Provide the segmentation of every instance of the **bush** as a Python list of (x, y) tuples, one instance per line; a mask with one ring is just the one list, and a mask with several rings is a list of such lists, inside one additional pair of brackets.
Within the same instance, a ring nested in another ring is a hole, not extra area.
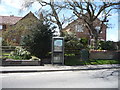
[(103, 50), (117, 50), (117, 48), (116, 44), (112, 41), (100, 41), (99, 46), (100, 49)]
[(71, 56), (80, 55), (80, 50), (84, 48), (87, 48), (88, 42), (88, 40), (84, 38), (79, 39), (74, 35), (65, 35), (65, 56)]
[(88, 39), (86, 38), (81, 38), (80, 41), (81, 45), (82, 43), (84, 48), (88, 48)]
[(52, 35), (53, 34), (52, 30), (55, 30), (49, 26), (51, 25), (46, 23), (45, 25), (42, 21), (38, 23), (34, 26), (35, 27), (30, 28), (31, 33), (29, 33), (23, 36), (22, 38), (21, 45), (27, 46), (29, 46), (25, 48), (30, 52), (31, 52), (32, 55), (42, 59), (46, 57), (47, 55), (51, 50)]
[(65, 49), (73, 49), (71, 50), (78, 49), (82, 49), (83, 48), (83, 44), (81, 44), (80, 40), (73, 35), (66, 35), (65, 38)]
[(23, 47), (17, 46), (15, 49), (15, 51), (13, 51), (10, 53), (10, 57), (14, 59), (30, 59), (31, 57), (31, 53), (27, 51), (28, 50), (21, 48)]
[(3, 38), (2, 41), (2, 46), (9, 46), (5, 40)]
[(120, 41), (117, 42), (118, 48), (119, 51), (120, 49)]

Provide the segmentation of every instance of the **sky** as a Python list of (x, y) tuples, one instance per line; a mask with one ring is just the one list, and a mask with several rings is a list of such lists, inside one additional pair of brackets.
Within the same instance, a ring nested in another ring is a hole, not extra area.
[[(0, 16), (10, 16), (11, 15), (23, 17), (28, 13), (31, 11), (34, 13), (39, 10), (39, 9), (41, 6), (39, 3), (35, 2), (32, 6), (32, 8), (28, 9), (23, 9), (23, 10), (21, 13), (20, 10), (22, 8), (23, 0), (0, 0)], [(118, 41), (118, 24), (119, 26), (118, 21), (118, 13), (117, 12), (113, 12), (111, 17), (109, 19), (109, 23), (110, 23), (112, 28), (108, 28), (107, 31), (107, 40), (116, 41)], [(120, 29), (119, 32), (120, 34)]]

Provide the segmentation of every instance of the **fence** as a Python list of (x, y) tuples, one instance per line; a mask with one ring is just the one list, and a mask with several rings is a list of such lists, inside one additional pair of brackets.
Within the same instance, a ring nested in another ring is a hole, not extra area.
[(10, 52), (15, 50), (16, 46), (1, 46), (1, 48), (0, 46), (1, 50), (2, 54), (1, 52), (2, 57), (7, 56), (11, 53)]

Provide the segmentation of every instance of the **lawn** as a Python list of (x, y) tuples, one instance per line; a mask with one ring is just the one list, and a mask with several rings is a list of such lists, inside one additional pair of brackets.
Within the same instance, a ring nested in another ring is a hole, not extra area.
[(120, 61), (118, 60), (93, 60), (83, 61), (79, 59), (81, 58), (77, 57), (68, 57), (66, 58), (65, 59), (65, 65), (71, 66), (84, 65), (96, 65), (109, 64), (120, 64)]

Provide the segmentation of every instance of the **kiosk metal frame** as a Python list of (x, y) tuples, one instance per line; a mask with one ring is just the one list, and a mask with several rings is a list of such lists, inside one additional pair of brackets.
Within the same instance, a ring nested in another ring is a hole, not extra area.
[(64, 65), (64, 37), (53, 37), (52, 40), (52, 58), (51, 63), (54, 64), (60, 64)]

